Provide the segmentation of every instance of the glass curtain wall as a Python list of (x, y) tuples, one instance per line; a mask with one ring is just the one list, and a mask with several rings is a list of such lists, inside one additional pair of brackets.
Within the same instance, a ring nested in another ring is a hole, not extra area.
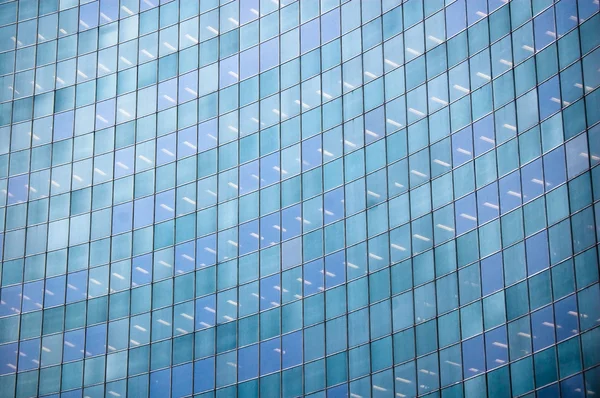
[(207, 398), (262, 397), (367, 398), (592, 397), (600, 395), (600, 295), (598, 249), (600, 228), (600, 5), (596, 0), (71, 0), (0, 0), (0, 395), (4, 397), (198, 397)]

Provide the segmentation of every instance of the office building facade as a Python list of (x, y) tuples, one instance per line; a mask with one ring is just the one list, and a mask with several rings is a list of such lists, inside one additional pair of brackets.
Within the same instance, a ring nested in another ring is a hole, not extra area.
[(0, 6), (0, 393), (2, 397), (353, 397), (593, 397), (600, 394), (600, 297), (598, 247), (600, 228), (600, 18), (598, 0), (98, 0), (2, 0)]

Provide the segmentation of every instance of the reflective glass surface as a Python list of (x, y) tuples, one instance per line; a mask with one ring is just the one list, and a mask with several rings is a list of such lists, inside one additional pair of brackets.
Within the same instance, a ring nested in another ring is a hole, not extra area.
[(125, 397), (329, 397), (367, 398), (592, 397), (600, 395), (600, 4), (595, 0), (0, 0), (0, 397), (102, 398)]

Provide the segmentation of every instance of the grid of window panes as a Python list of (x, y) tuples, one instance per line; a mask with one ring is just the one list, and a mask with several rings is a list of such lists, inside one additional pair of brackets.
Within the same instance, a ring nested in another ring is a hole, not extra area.
[(600, 21), (599, 0), (407, 0), (0, 0), (0, 360), (0, 395), (6, 397), (301, 397), (592, 397), (600, 394), (600, 297), (598, 247), (600, 224)]

